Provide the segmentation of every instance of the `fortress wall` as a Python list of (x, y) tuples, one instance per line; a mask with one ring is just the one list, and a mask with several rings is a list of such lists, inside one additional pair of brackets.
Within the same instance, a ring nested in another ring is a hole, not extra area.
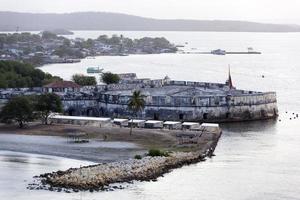
[(230, 97), (230, 104), (233, 105), (255, 105), (260, 104), (277, 102), (276, 97), (276, 93), (272, 92), (268, 92), (270, 93), (265, 93), (255, 94), (249, 95), (235, 96)]
[(0, 99), (0, 110), (2, 110), (2, 107), (9, 101), (6, 99)]
[[(272, 118), (276, 117), (278, 113), (277, 104), (275, 103), (269, 103), (267, 104), (252, 105), (232, 106), (228, 107), (224, 106), (208, 107), (168, 107), (146, 106), (143, 112), (138, 114), (139, 118), (151, 119), (164, 120), (172, 120), (176, 121), (180, 120), (191, 121), (235, 121), (254, 120), (261, 119)], [(103, 112), (103, 116), (123, 117), (127, 118), (133, 115), (129, 111), (126, 105), (111, 104), (99, 103), (99, 106)]]
[(98, 104), (96, 100), (63, 100), (62, 102), (64, 111), (67, 115), (76, 116), (84, 115), (85, 116), (99, 116), (99, 111)]
[[(276, 93), (269, 92), (271, 93), (265, 93), (251, 94), (236, 96), (213, 96), (193, 97), (189, 96), (185, 97), (179, 96), (147, 96), (145, 99), (147, 107), (148, 106), (171, 107), (205, 107), (228, 106), (233, 106), (252, 105), (256, 105), (276, 102)], [(100, 102), (103, 102), (113, 104), (126, 104), (130, 98), (130, 96), (114, 95), (108, 95), (100, 95)]]

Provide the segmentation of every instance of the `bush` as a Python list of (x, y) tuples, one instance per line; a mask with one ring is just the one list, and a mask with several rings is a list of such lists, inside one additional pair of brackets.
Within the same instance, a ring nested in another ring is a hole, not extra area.
[(141, 155), (135, 155), (134, 158), (135, 159), (139, 160), (143, 158), (142, 157)]
[(97, 84), (96, 79), (94, 76), (87, 76), (80, 74), (75, 74), (72, 76), (72, 80), (76, 83), (82, 86), (93, 86)]
[(101, 76), (101, 80), (103, 83), (110, 84), (114, 84), (119, 83), (120, 79), (120, 77), (116, 74), (114, 74), (110, 72), (105, 72), (107, 73), (103, 73)]
[(153, 157), (161, 156), (164, 157), (168, 157), (169, 155), (167, 152), (159, 150), (160, 149), (150, 149), (147, 155)]
[(27, 96), (18, 96), (20, 97), (15, 97), (10, 99), (5, 106), (3, 106), (0, 116), (1, 122), (10, 124), (14, 122), (18, 123), (19, 127), (23, 128), (25, 124), (34, 120), (36, 117), (34, 113), (34, 106), (32, 100)]
[(52, 75), (45, 73), (39, 69), (34, 68), (32, 65), (19, 62), (15, 61), (0, 61), (0, 88), (14, 88), (35, 87), (40, 87), (46, 84), (55, 80), (62, 80), (58, 77), (53, 77)]

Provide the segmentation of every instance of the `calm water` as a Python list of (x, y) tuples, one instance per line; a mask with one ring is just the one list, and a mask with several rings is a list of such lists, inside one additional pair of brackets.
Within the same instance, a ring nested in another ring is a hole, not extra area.
[[(24, 186), (24, 180), (30, 180), (31, 176), (44, 172), (75, 165), (73, 162), (57, 158), (58, 162), (51, 162), (46, 165), (41, 165), (33, 159), (27, 159), (27, 162), (13, 162), (0, 153), (0, 196), (6, 195), (7, 199), (29, 199), (29, 196), (22, 196), (23, 192), (30, 195), (30, 199), (38, 199), (44, 198), (55, 199), (85, 199), (89, 200), (98, 199), (143, 199), (147, 200), (166, 199), (190, 200), (197, 199), (218, 200), (225, 199), (235, 200), (264, 199), (271, 200), (282, 199), (300, 199), (300, 146), (299, 119), (294, 119), (293, 113), (300, 113), (300, 93), (299, 89), (300, 75), (300, 33), (209, 33), (187, 32), (124, 32), (123, 35), (136, 38), (144, 36), (164, 36), (176, 44), (184, 44), (188, 42), (186, 49), (196, 48), (200, 51), (209, 51), (213, 49), (220, 48), (230, 51), (242, 51), (251, 46), (256, 50), (263, 51), (263, 55), (228, 55), (224, 56), (167, 54), (161, 55), (139, 55), (124, 57), (99, 57), (95, 59), (86, 59), (79, 63), (66, 65), (62, 64), (44, 66), (43, 70), (69, 79), (73, 73), (84, 73), (88, 66), (100, 66), (109, 71), (116, 72), (136, 72), (141, 77), (161, 78), (167, 75), (174, 79), (202, 81), (224, 82), (227, 77), (227, 67), (230, 63), (234, 83), (237, 88), (265, 91), (276, 91), (278, 96), (278, 103), (281, 121), (272, 121), (226, 124), (222, 126), (224, 134), (216, 151), (217, 156), (207, 162), (177, 169), (155, 182), (137, 183), (126, 189), (112, 192), (71, 194), (61, 194), (44, 191), (25, 191)], [(76, 32), (75, 37), (81, 36), (94, 38), (103, 33), (110, 34), (121, 32)], [(24, 156), (31, 158), (33, 156), (25, 154)], [(266, 78), (261, 78), (262, 74)], [(12, 176), (21, 174), (22, 176)]]

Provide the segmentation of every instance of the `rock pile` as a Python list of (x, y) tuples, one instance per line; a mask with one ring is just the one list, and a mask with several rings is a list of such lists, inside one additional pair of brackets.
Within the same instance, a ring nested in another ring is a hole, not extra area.
[(110, 185), (117, 183), (122, 183), (135, 181), (145, 181), (156, 180), (156, 178), (168, 172), (172, 169), (178, 168), (182, 166), (206, 160), (204, 158), (213, 156), (214, 150), (221, 135), (221, 133), (215, 138), (206, 143), (204, 151), (198, 152), (176, 152), (171, 153), (166, 157), (161, 156), (153, 157), (147, 156), (140, 159), (131, 159), (119, 162), (106, 163), (84, 167), (76, 168), (71, 168), (65, 171), (58, 171), (56, 172), (43, 174), (36, 178), (40, 184), (35, 184), (30, 186), (29, 189), (45, 189), (59, 191), (64, 191), (68, 192), (72, 190), (76, 192), (83, 190), (95, 191), (104, 190), (110, 190)]
[(75, 192), (81, 190), (102, 190), (111, 184), (116, 183), (130, 182), (134, 180), (141, 181), (155, 180), (158, 177), (172, 169), (180, 167), (183, 165), (195, 163), (201, 161), (203, 161), (206, 155), (193, 152), (188, 153), (173, 153), (168, 157), (145, 157), (139, 160), (135, 159), (132, 159), (120, 162), (106, 163), (97, 165), (78, 168), (71, 168), (66, 171), (60, 171), (44, 174), (38, 177), (43, 186), (37, 188), (53, 190), (58, 190), (62, 188), (67, 189), (71, 189)]

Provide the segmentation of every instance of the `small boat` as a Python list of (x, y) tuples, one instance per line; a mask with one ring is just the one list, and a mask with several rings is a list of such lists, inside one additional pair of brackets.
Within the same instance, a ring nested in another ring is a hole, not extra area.
[(213, 50), (212, 49), (211, 54), (218, 55), (226, 55), (226, 51), (221, 49), (215, 49), (217, 50)]
[(89, 67), (87, 69), (87, 73), (89, 74), (96, 73), (100, 73), (104, 70), (101, 68), (101, 69), (98, 67)]

